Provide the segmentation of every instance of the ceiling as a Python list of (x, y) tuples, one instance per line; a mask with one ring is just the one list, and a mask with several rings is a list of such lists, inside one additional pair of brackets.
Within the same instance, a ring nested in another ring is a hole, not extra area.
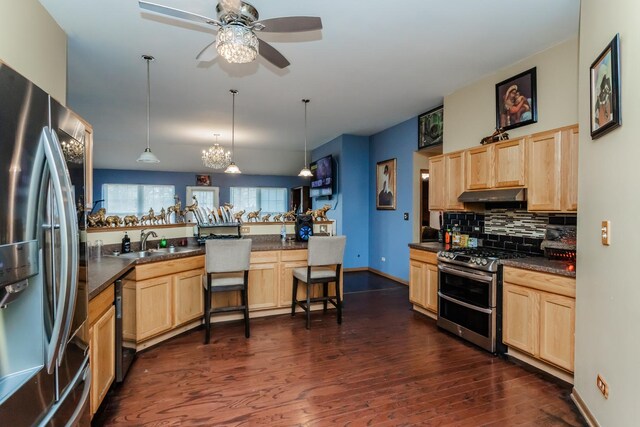
[[(200, 152), (214, 142), (214, 133), (220, 133), (220, 144), (231, 146), (231, 88), (239, 90), (236, 100), (236, 162), (246, 174), (296, 175), (303, 165), (304, 127), (304, 107), (301, 99), (308, 98), (308, 138), (310, 150), (344, 133), (369, 136), (439, 105), (446, 95), (508, 65), (578, 34), (579, 0), (541, 0), (531, 1), (495, 0), (406, 0), (397, 3), (366, 0), (252, 0), (262, 19), (293, 15), (320, 16), (324, 29), (309, 33), (260, 35), (292, 62), (282, 71), (261, 58), (249, 64), (229, 64), (218, 58), (208, 63), (194, 60), (199, 51), (215, 37), (210, 28), (141, 11), (136, 0), (39, 0), (68, 35), (68, 105), (93, 125), (95, 168), (211, 172), (201, 165)], [(134, 162), (146, 143), (146, 65), (143, 53), (157, 57), (151, 64), (151, 147), (162, 163), (149, 165)], [(153, 0), (160, 4), (215, 18), (215, 0)]]

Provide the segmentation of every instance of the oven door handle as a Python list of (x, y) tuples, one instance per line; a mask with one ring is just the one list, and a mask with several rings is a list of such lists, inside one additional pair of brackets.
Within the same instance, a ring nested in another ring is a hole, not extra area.
[(493, 310), (491, 309), (484, 308), (478, 307), (473, 305), (456, 299), (443, 294), (443, 293), (439, 291), (438, 294), (439, 297), (451, 302), (462, 306), (466, 308), (486, 314), (492, 314)]
[(445, 266), (438, 264), (438, 269), (443, 272), (467, 278), (486, 283), (490, 283), (494, 280), (493, 278), (493, 274), (489, 275), (474, 274), (469, 272), (460, 270), (461, 269), (456, 269)]

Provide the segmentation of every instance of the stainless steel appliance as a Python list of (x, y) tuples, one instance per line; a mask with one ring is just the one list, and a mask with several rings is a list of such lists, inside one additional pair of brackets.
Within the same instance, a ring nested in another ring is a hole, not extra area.
[(80, 119), (32, 83), (0, 62), (0, 214), (0, 374), (0, 425), (13, 427), (37, 425), (56, 426), (90, 424), (88, 401), (90, 378), (86, 320), (88, 303), (86, 283), (87, 266), (85, 261), (84, 232), (84, 140), (85, 126)]
[(437, 325), (493, 353), (503, 352), (501, 341), (502, 270), (498, 260), (528, 256), (520, 253), (500, 251), (482, 248), (468, 248), (439, 252), (437, 256), (439, 273), (438, 296), (438, 312)]
[(116, 352), (115, 356), (116, 374), (115, 382), (122, 383), (135, 357), (135, 348), (129, 348), (124, 346), (123, 331), (123, 284), (122, 280), (116, 280), (115, 285), (115, 315), (116, 319), (115, 324), (115, 346)]

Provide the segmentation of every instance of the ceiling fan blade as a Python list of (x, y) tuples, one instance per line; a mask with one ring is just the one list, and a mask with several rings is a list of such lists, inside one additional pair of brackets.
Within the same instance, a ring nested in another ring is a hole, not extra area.
[(207, 62), (211, 61), (215, 58), (217, 54), (216, 46), (216, 41), (214, 40), (213, 42), (204, 47), (200, 53), (196, 56), (196, 60), (201, 61)]
[(190, 21), (212, 25), (220, 25), (220, 22), (214, 19), (204, 16), (181, 10), (157, 4), (139, 0), (139, 4), (140, 8), (156, 13), (166, 15), (172, 17)]
[(261, 39), (259, 41), (259, 54), (265, 58), (265, 59), (281, 69), (286, 68), (290, 63), (281, 53), (272, 46), (266, 42)]
[(295, 16), (290, 17), (284, 17), (267, 19), (256, 22), (257, 24), (261, 24), (265, 27), (260, 31), (265, 32), (285, 33), (286, 32), (301, 32), (318, 30), (322, 30), (322, 25), (321, 18), (317, 17)]

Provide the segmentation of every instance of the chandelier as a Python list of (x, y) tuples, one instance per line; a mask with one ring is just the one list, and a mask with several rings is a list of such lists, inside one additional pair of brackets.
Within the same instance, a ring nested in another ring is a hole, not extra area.
[(69, 139), (68, 141), (66, 140), (61, 141), (62, 150), (66, 160), (71, 163), (82, 164), (84, 160), (84, 143), (73, 139)]
[(212, 146), (206, 150), (202, 150), (202, 159), (204, 166), (214, 169), (222, 169), (227, 167), (231, 162), (231, 152), (226, 150), (218, 144), (218, 138), (219, 134), (215, 134), (216, 139), (216, 143)]
[(221, 28), (218, 32), (216, 40), (216, 44), (217, 52), (230, 63), (249, 63), (256, 59), (258, 52), (258, 39), (251, 29), (240, 23), (231, 23)]

